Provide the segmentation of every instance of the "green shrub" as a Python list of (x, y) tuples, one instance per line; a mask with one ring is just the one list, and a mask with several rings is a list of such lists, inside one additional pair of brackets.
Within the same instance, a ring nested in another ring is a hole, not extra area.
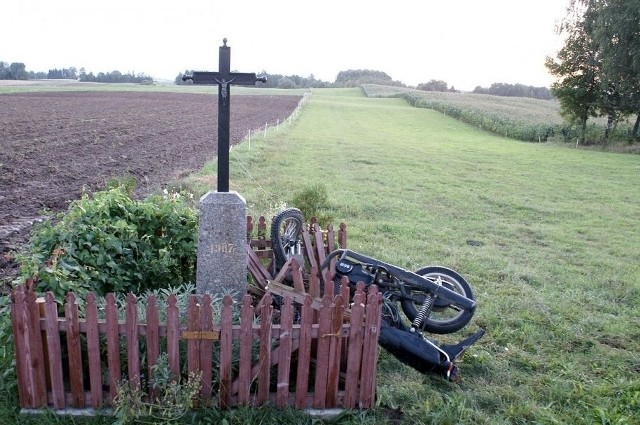
[(141, 293), (146, 290), (177, 285), (195, 280), (196, 247), (197, 239), (197, 214), (185, 195), (167, 193), (150, 197), (143, 201), (133, 200), (125, 187), (119, 186), (91, 195), (83, 195), (81, 199), (72, 202), (67, 212), (59, 214), (55, 220), (47, 221), (34, 227), (27, 252), (18, 257), (21, 267), (19, 282), (33, 277), (38, 291), (52, 291), (58, 300), (62, 299), (69, 290), (81, 295), (93, 290), (98, 296), (110, 292), (124, 293), (129, 292)]
[[(10, 297), (6, 295), (0, 295), (0, 405), (6, 405), (15, 402), (17, 394), (17, 386), (16, 367), (11, 318), (11, 308)], [(0, 419), (2, 414), (0, 412)]]
[(317, 184), (306, 188), (301, 191), (295, 193), (292, 202), (295, 207), (301, 210), (301, 211), (306, 221), (312, 217), (316, 217), (321, 226), (325, 226), (328, 222), (332, 221), (332, 217), (326, 212), (329, 207), (328, 192), (326, 186), (322, 184)]

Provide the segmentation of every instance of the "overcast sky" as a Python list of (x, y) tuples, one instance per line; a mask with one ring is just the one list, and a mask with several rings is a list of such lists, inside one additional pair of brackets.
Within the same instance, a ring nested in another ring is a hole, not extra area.
[(353, 0), (326, 0), (314, 2), (300, 0), (268, 1), (240, 0), (189, 0), (185, 1), (131, 0), (92, 1), (88, 0), (3, 0), (0, 4), (0, 62), (24, 62), (28, 71), (47, 71), (53, 68), (84, 67), (87, 72), (108, 72), (112, 71), (144, 73), (158, 79), (173, 79), (186, 69), (216, 71), (218, 67), (218, 48), (226, 36), (231, 50), (231, 69), (241, 72), (267, 72), (273, 74), (308, 76), (312, 74), (318, 79), (333, 82), (339, 70), (368, 69), (382, 71), (408, 85), (414, 85), (434, 79), (443, 80), (459, 89), (471, 90), (478, 85), (486, 87), (495, 82), (516, 83), (546, 87), (553, 81), (544, 68), (545, 57), (556, 53), (563, 43), (555, 31), (555, 25), (565, 14), (566, 0), (422, 0), (416, 1), (400, 0), (380, 2)]

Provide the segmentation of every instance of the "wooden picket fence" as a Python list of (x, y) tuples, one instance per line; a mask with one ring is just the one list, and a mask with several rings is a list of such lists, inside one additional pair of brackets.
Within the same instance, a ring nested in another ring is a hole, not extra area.
[[(186, 370), (202, 372), (200, 404), (227, 407), (241, 405), (261, 405), (269, 401), (279, 407), (290, 406), (301, 408), (368, 408), (374, 403), (378, 331), (380, 323), (381, 295), (374, 289), (365, 294), (362, 288), (355, 294), (352, 305), (345, 303), (343, 296), (325, 297), (319, 309), (314, 309), (312, 297), (307, 294), (300, 306), (287, 295), (275, 322), (271, 296), (268, 292), (256, 309), (252, 304), (252, 296), (245, 296), (240, 309), (240, 324), (232, 324), (233, 299), (227, 296), (222, 300), (219, 324), (212, 323), (212, 305), (210, 296), (190, 295), (186, 311), (179, 311), (175, 295), (168, 296), (164, 322), (160, 321), (156, 296), (149, 296), (146, 301), (146, 321), (140, 321), (137, 298), (131, 293), (126, 299), (123, 321), (118, 319), (118, 309), (113, 294), (107, 294), (103, 317), (93, 294), (87, 295), (84, 307), (84, 317), (80, 317), (77, 300), (72, 292), (67, 296), (63, 317), (58, 317), (58, 306), (50, 292), (43, 301), (21, 286), (12, 293), (12, 315), (20, 405), (24, 408), (97, 408), (112, 404), (119, 384), (125, 379), (132, 388), (142, 386), (141, 377), (150, 376), (162, 350), (166, 351), (170, 373), (177, 379), (184, 361), (179, 352), (186, 350)], [(145, 347), (146, 369), (141, 368), (141, 346)], [(252, 358), (252, 351), (257, 345), (259, 356)], [(240, 356), (234, 369), (234, 352)]]

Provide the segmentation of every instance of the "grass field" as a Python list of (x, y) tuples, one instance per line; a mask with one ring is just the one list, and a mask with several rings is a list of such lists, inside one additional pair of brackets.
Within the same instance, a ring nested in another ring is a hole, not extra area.
[(483, 132), (432, 110), (412, 108), (402, 100), (365, 98), (356, 90), (316, 90), (295, 125), (285, 131), (234, 149), (231, 187), (244, 195), (253, 214), (267, 212), (281, 201), (291, 202), (292, 194), (317, 184), (324, 185), (329, 193), (328, 215), (348, 223), (350, 247), (413, 270), (430, 263), (453, 267), (468, 278), (475, 290), (480, 305), (470, 331), (481, 325), (488, 333), (462, 362), (463, 383), (459, 385), (420, 375), (384, 355), (380, 365), (378, 404), (401, 409), (408, 423), (638, 423), (640, 416), (640, 236), (636, 226), (640, 207), (640, 157), (578, 150), (543, 144), (524, 144)]
[[(546, 144), (527, 144), (489, 134), (430, 109), (413, 108), (399, 98), (365, 98), (360, 89), (317, 89), (295, 121), (232, 149), (230, 187), (245, 196), (251, 215), (272, 214), (285, 202), (290, 207), (295, 194), (320, 184), (330, 195), (323, 213), (348, 224), (350, 248), (413, 270), (432, 263), (452, 267), (466, 277), (474, 289), (479, 305), (473, 322), (454, 339), (483, 326), (488, 332), (467, 354), (461, 363), (462, 383), (452, 383), (413, 371), (382, 351), (379, 367), (377, 408), (370, 412), (347, 412), (335, 423), (482, 424), (640, 424), (640, 232), (636, 231), (640, 203), (640, 157), (572, 149)], [(260, 409), (226, 413), (227, 423), (301, 423), (301, 415)], [(208, 165), (203, 172), (184, 183), (201, 191), (215, 186), (215, 164)], [(16, 397), (8, 397), (3, 409), (11, 409)], [(93, 423), (61, 419), (59, 423)]]

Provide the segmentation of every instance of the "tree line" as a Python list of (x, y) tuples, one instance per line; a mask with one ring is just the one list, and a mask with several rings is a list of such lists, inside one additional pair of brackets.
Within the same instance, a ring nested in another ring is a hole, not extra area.
[(577, 125), (580, 130), (579, 140), (585, 142), (588, 119), (596, 117), (607, 117), (607, 122), (602, 141), (606, 143), (610, 135), (621, 120), (635, 115), (635, 123), (630, 133), (631, 140), (638, 140), (640, 121), (640, 0), (571, 0), (565, 17), (558, 27), (558, 32), (566, 35), (565, 44), (557, 53), (556, 58), (548, 57), (545, 64), (550, 72), (556, 79), (551, 88), (552, 93), (559, 99), (561, 106), (561, 114), (571, 123)]
[[(543, 87), (537, 87), (520, 84), (497, 83), (493, 83), (490, 87), (484, 88), (480, 86), (476, 86), (472, 93), (479, 94), (486, 94), (498, 96), (515, 97), (525, 97), (549, 100), (554, 98), (549, 88)], [(453, 85), (449, 87), (448, 83), (442, 80), (432, 79), (426, 83), (421, 83), (416, 86), (416, 89), (424, 91), (441, 92), (459, 92)]]
[(51, 69), (46, 72), (39, 72), (27, 71), (24, 63), (14, 62), (10, 64), (0, 60), (0, 80), (22, 80), (45, 79), (70, 79), (87, 82), (118, 83), (128, 83), (149, 84), (153, 83), (153, 78), (142, 73), (136, 74), (129, 72), (124, 74), (117, 70), (110, 72), (100, 72), (95, 75), (91, 72), (87, 73), (83, 67), (79, 71), (74, 67), (58, 69)]
[(153, 78), (143, 73), (134, 74), (133, 72), (122, 73), (116, 70), (111, 72), (100, 72), (95, 75), (91, 72), (87, 73), (85, 69), (81, 68), (78, 75), (78, 80), (82, 82), (118, 83), (154, 84)]
[(548, 100), (555, 98), (548, 87), (537, 87), (520, 84), (497, 83), (493, 83), (490, 87), (486, 88), (479, 86), (475, 87), (472, 93), (479, 94), (485, 94), (510, 97), (524, 97)]
[[(339, 71), (334, 83), (318, 79), (312, 74), (306, 78), (296, 75), (271, 74), (264, 70), (257, 75), (267, 76), (267, 82), (259, 87), (288, 89), (303, 88), (334, 88), (357, 87), (363, 84), (376, 84), (392, 86), (407, 87), (403, 82), (395, 80), (385, 72), (366, 69)], [(0, 62), (0, 79), (76, 79), (83, 82), (122, 83), (153, 84), (153, 78), (143, 73), (136, 74), (129, 72), (124, 74), (119, 71), (92, 73), (87, 73), (84, 67), (78, 71), (75, 67), (59, 69), (52, 69), (47, 72), (38, 72), (26, 71), (24, 63), (12, 63)], [(503, 96), (528, 97), (551, 100), (553, 96), (548, 88), (528, 86), (520, 84), (493, 83), (488, 89), (478, 86), (474, 89), (473, 93)], [(431, 79), (427, 82), (418, 84), (415, 89), (426, 91), (449, 92), (458, 92), (455, 87), (442, 80)], [(180, 85), (192, 83), (182, 81), (183, 74), (192, 74), (194, 70), (186, 70), (175, 77), (174, 83)]]

